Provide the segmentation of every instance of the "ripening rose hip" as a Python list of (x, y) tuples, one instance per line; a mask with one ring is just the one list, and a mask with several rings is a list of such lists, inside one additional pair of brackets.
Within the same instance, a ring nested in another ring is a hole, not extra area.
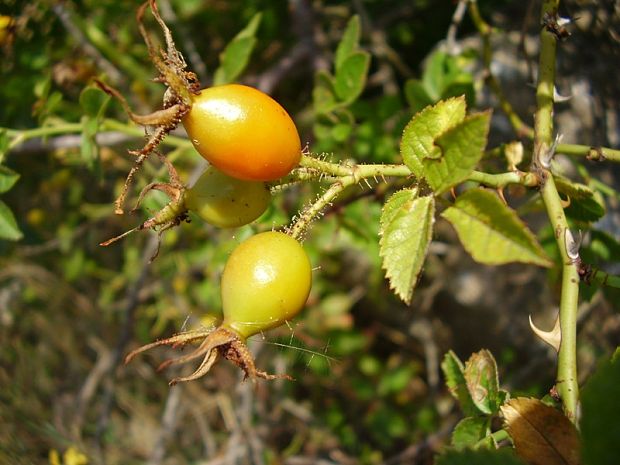
[(266, 94), (251, 87), (235, 84), (209, 87), (193, 97), (190, 112), (181, 120), (196, 150), (216, 168), (234, 178), (255, 181), (271, 181), (285, 176), (299, 163), (301, 156), (301, 144), (298, 132), (292, 119), (280, 104)]

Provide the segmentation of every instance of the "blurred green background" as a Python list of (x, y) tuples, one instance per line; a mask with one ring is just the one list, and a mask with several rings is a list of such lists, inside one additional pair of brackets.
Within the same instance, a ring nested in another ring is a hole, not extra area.
[[(140, 147), (141, 137), (109, 129), (98, 134), (98, 146), (85, 146), (81, 126), (85, 113), (79, 97), (94, 77), (103, 77), (127, 96), (135, 111), (145, 114), (161, 105), (163, 87), (150, 81), (156, 75), (134, 20), (138, 2), (98, 1), (4, 1), (0, 13), (12, 21), (0, 31), (0, 127), (22, 130), (57, 127), (59, 134), (27, 140), (4, 155), (3, 164), (21, 177), (0, 199), (11, 209), (23, 236), (19, 241), (0, 240), (0, 462), (10, 464), (50, 463), (135, 464), (431, 464), (433, 454), (445, 444), (460, 413), (443, 383), (438, 363), (450, 348), (463, 359), (483, 347), (491, 349), (498, 361), (502, 385), (517, 392), (543, 396), (554, 381), (554, 355), (528, 331), (527, 316), (532, 313), (541, 327), (551, 327), (556, 299), (554, 277), (527, 266), (479, 267), (464, 254), (448, 225), (440, 225), (411, 307), (392, 296), (381, 270), (377, 236), (382, 200), (399, 186), (349, 191), (314, 224), (304, 242), (315, 268), (313, 289), (306, 309), (294, 322), (250, 341), (260, 369), (291, 374), (296, 381), (241, 383), (241, 373), (225, 361), (200, 381), (169, 388), (167, 382), (175, 373), (155, 373), (155, 367), (173, 352), (159, 348), (125, 367), (120, 361), (130, 349), (187, 328), (213, 324), (220, 316), (219, 277), (226, 258), (234, 246), (254, 232), (282, 227), (320, 192), (320, 184), (296, 185), (275, 195), (272, 208), (256, 223), (236, 230), (218, 230), (196, 219), (164, 234), (158, 259), (148, 263), (158, 244), (155, 232), (137, 233), (105, 249), (97, 244), (141, 223), (165, 201), (153, 194), (135, 214), (115, 217), (112, 204), (132, 163), (126, 149)], [(454, 10), (454, 1), (379, 1), (159, 0), (159, 6), (182, 52), (205, 86), (210, 84), (224, 46), (260, 11), (262, 15), (256, 47), (239, 81), (266, 90), (292, 114), (308, 147), (334, 161), (350, 158), (368, 162), (398, 162), (398, 145), (403, 126), (421, 106), (454, 92), (453, 83), (479, 103), (478, 49), (470, 47), (427, 79), (428, 102), (417, 100), (411, 82), (424, 79), (425, 59), (446, 36)], [(357, 13), (362, 22), (361, 46), (373, 56), (364, 94), (344, 111), (328, 117), (312, 110), (316, 71), (332, 68), (333, 54), (348, 20)], [(618, 344), (618, 318), (609, 299), (597, 293), (583, 310), (589, 318), (580, 329), (580, 360), (586, 374), (597, 358)], [(480, 2), (483, 15), (501, 29), (536, 33), (539, 26), (523, 2)], [(166, 145), (165, 150), (186, 181), (194, 178), (202, 160), (192, 150)], [(130, 201), (146, 183), (167, 173), (152, 159), (140, 173)], [(109, 102), (104, 117), (124, 123), (128, 120), (117, 102)], [(475, 31), (466, 17), (457, 34), (464, 38)], [(162, 35), (150, 16), (146, 23), (154, 38)]]

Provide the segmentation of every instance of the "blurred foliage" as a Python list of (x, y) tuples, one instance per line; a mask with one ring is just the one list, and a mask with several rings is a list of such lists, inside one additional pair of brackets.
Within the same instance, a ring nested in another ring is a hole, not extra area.
[[(104, 249), (97, 244), (141, 223), (166, 201), (152, 194), (133, 215), (114, 217), (112, 203), (132, 162), (126, 151), (141, 146), (140, 129), (131, 134), (111, 131), (105, 120), (127, 121), (122, 109), (89, 87), (94, 77), (105, 78), (126, 95), (139, 113), (160, 107), (163, 87), (150, 81), (155, 74), (134, 18), (138, 2), (6, 0), (0, 7), (0, 18), (11, 18), (0, 34), (0, 127), (25, 130), (76, 125), (72, 133), (30, 140), (9, 150), (0, 133), (0, 209), (9, 208), (16, 222), (0, 228), (17, 236), (0, 241), (0, 463), (102, 464), (251, 463), (431, 463), (463, 415), (441, 378), (441, 356), (451, 348), (464, 360), (485, 346), (497, 357), (502, 382), (515, 391), (542, 397), (553, 383), (555, 358), (529, 332), (526, 315), (553, 309), (555, 276), (521, 265), (487, 268), (478, 276), (451, 229), (440, 224), (411, 306), (397, 300), (384, 280), (377, 237), (382, 204), (399, 185), (372, 190), (353, 187), (314, 224), (304, 244), (317, 271), (307, 310), (288, 326), (250, 341), (260, 368), (292, 374), (296, 382), (241, 383), (238, 371), (222, 363), (204, 380), (170, 389), (166, 383), (175, 373), (154, 371), (168, 349), (157, 350), (125, 367), (121, 361), (129, 349), (187, 328), (213, 325), (220, 316), (219, 277), (228, 254), (242, 240), (255, 232), (282, 227), (320, 192), (318, 185), (301, 184), (274, 196), (273, 206), (254, 224), (233, 231), (216, 229), (195, 218), (164, 235), (158, 258), (149, 264), (157, 245), (156, 235), (145, 231)], [(210, 84), (225, 47), (261, 13), (255, 44), (240, 82), (265, 86), (291, 112), (311, 150), (331, 159), (396, 163), (401, 134), (413, 114), (425, 105), (462, 92), (474, 106), (478, 76), (467, 68), (478, 56), (469, 48), (455, 58), (434, 50), (449, 28), (453, 9), (427, 0), (381, 0), (312, 2), (161, 0), (162, 13), (192, 68), (203, 68), (202, 84)], [(617, 292), (590, 294), (589, 318), (582, 327), (580, 360), (585, 370), (618, 345)], [(364, 89), (335, 91), (341, 105), (316, 114), (315, 92), (322, 82), (337, 87), (336, 49), (354, 14), (359, 18), (359, 39), (339, 56), (370, 57)], [(617, 199), (617, 192), (607, 190), (581, 175), (594, 194), (572, 205), (573, 221), (595, 221), (603, 215), (601, 203)], [(594, 231), (583, 255), (601, 268), (618, 258), (618, 238), (607, 230)], [(185, 181), (195, 178), (203, 161), (191, 148), (164, 146)], [(507, 18), (522, 3), (481, 1), (482, 13)], [(138, 177), (139, 188), (167, 173), (151, 160)], [(284, 63), (299, 44), (308, 46), (291, 67)], [(454, 450), (439, 463), (465, 463)], [(537, 226), (536, 209), (516, 192), (513, 199), (530, 208)], [(458, 34), (474, 31), (466, 19)], [(557, 253), (552, 246), (545, 249), (553, 259)], [(486, 456), (488, 451), (477, 451), (471, 457)]]

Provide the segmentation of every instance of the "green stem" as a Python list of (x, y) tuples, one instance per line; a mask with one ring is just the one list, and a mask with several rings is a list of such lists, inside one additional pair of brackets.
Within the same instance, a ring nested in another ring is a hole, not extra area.
[[(131, 125), (112, 119), (104, 119), (100, 127), (103, 130), (108, 130), (117, 131), (129, 135), (142, 138), (145, 136), (144, 129), (140, 126)], [(189, 139), (175, 136), (167, 135), (160, 144), (178, 148), (192, 148), (193, 146)]]
[[(562, 261), (562, 285), (560, 301), (560, 324), (562, 338), (558, 356), (557, 379), (557, 388), (562, 401), (565, 414), (574, 422), (576, 418), (579, 390), (577, 382), (576, 339), (577, 312), (578, 308), (579, 277), (575, 260), (572, 260), (567, 251), (566, 239), (571, 233), (553, 177), (543, 160), (546, 158), (552, 144), (553, 134), (553, 104), (556, 50), (556, 36), (543, 28), (540, 35), (539, 79), (536, 92), (537, 106), (535, 121), (534, 161), (545, 177), (541, 193), (549, 219), (552, 224)], [(547, 15), (556, 17), (560, 0), (544, 0), (541, 11), (541, 18)]]
[(620, 150), (603, 147), (595, 147), (586, 145), (568, 144), (558, 144), (556, 148), (556, 152), (568, 155), (579, 156), (585, 156), (588, 160), (603, 161), (607, 160), (615, 162), (620, 162)]
[(513, 171), (504, 173), (494, 174), (476, 171), (474, 171), (468, 176), (468, 181), (477, 182), (486, 186), (500, 189), (505, 187), (510, 184), (518, 184), (530, 187), (534, 187), (540, 185), (540, 179), (533, 173), (529, 172)]
[(604, 286), (616, 288), (620, 288), (620, 276), (611, 275), (605, 272), (598, 269), (594, 269), (589, 277), (585, 278), (587, 282), (596, 284), (600, 286)]
[[(5, 131), (7, 135), (11, 140), (9, 144), (9, 151), (26, 141), (31, 139), (66, 134), (70, 134), (81, 133), (83, 127), (81, 123), (65, 123), (52, 126), (48, 126), (29, 129), (19, 130), (7, 128), (0, 128), (0, 131)], [(131, 125), (111, 119), (104, 119), (100, 125), (100, 129), (120, 132), (132, 136), (139, 138), (144, 138), (144, 129), (138, 126)], [(188, 139), (174, 136), (167, 136), (162, 142), (163, 145), (180, 148), (191, 148), (192, 144)]]

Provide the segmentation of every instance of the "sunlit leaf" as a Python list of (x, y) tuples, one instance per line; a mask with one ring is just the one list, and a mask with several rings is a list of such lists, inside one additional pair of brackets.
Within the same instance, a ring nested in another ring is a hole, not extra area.
[(491, 192), (481, 189), (471, 189), (458, 197), (454, 205), (446, 209), (442, 214), (455, 228), (462, 244), (469, 254), (478, 262), (493, 265), (515, 262), (531, 263), (542, 266), (548, 266), (552, 264), (533, 234), (519, 218), (516, 213), (501, 201), (498, 196)]
[(493, 414), (497, 412), (500, 406), (504, 401), (505, 395), (499, 388), (499, 383), (496, 363), (494, 358), (488, 350), (481, 350), (470, 357), (465, 364), (465, 368), (464, 373), (466, 385), (472, 400), (476, 407), (482, 412), (488, 414)]
[(482, 413), (476, 406), (473, 401), (466, 382), (464, 372), (465, 368), (463, 363), (453, 351), (449, 351), (445, 355), (441, 364), (442, 370), (446, 379), (446, 383), (451, 393), (458, 401), (461, 409), (466, 416), (475, 416)]
[(404, 302), (410, 303), (417, 280), (422, 268), (431, 239), (434, 220), (434, 198), (430, 196), (418, 197), (417, 189), (405, 189), (394, 194), (385, 204), (381, 218), (381, 225), (380, 254), (383, 260), (383, 265), (391, 287)]
[(220, 55), (220, 65), (216, 70), (214, 74), (214, 85), (221, 85), (235, 81), (245, 69), (249, 61), (250, 56), (254, 49), (257, 42), (256, 33), (261, 21), (262, 13), (257, 13), (250, 21), (228, 44), (224, 50)]
[(440, 148), (434, 144), (436, 138), (448, 130), (463, 121), (465, 117), (466, 105), (464, 98), (453, 98), (439, 102), (435, 105), (426, 108), (414, 116), (404, 129), (400, 149), (404, 162), (417, 177), (426, 177), (426, 169), (424, 163), (425, 159), (438, 159), (442, 154)]
[(456, 126), (449, 129), (435, 140), (435, 145), (440, 148), (440, 156), (436, 159), (423, 159), (424, 171), (424, 176), (435, 192), (440, 193), (467, 179), (482, 157), (486, 145), (490, 119), (490, 112), (469, 115), (465, 120)]
[(530, 465), (579, 465), (579, 438), (575, 427), (563, 413), (552, 407), (546, 405), (537, 399), (527, 398), (516, 398), (507, 402), (501, 409), (504, 420), (505, 426), (513, 441), (517, 454)]

